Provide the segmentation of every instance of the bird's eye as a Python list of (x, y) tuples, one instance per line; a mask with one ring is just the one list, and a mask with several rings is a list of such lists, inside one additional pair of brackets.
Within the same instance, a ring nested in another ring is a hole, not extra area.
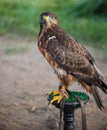
[(50, 19), (53, 20), (55, 18), (52, 16), (50, 16)]
[(52, 17), (50, 18), (54, 19), (54, 17)]

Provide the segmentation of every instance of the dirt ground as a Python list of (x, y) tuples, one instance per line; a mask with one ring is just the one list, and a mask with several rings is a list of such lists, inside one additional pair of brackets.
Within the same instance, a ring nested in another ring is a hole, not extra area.
[[(48, 103), (47, 98), (45, 95), (46, 93), (55, 89), (57, 89), (58, 81), (51, 68), (42, 56), (38, 50), (36, 46), (36, 40), (30, 40), (17, 37), (7, 36), (0, 36), (0, 130), (58, 130), (59, 114), (59, 110), (52, 106), (48, 106)], [(87, 124), (88, 130), (107, 130), (107, 95), (106, 95), (100, 91), (105, 108), (102, 112), (97, 107), (91, 95), (90, 100), (87, 104), (86, 107)], [(81, 130), (81, 114), (79, 109), (75, 113), (75, 130)], [(102, 61), (97, 59), (98, 62), (97, 62), (101, 69), (104, 75), (106, 82), (107, 80), (107, 64)], [(83, 88), (79, 88), (80, 91), (83, 91)]]

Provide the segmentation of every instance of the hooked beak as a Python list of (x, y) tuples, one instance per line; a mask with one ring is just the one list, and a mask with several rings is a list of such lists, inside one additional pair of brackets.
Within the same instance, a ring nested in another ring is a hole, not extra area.
[(41, 16), (40, 21), (41, 24), (47, 24), (49, 20), (49, 17), (47, 16)]
[(48, 24), (49, 18), (48, 16), (47, 16), (42, 17), (44, 18), (44, 21), (45, 19)]

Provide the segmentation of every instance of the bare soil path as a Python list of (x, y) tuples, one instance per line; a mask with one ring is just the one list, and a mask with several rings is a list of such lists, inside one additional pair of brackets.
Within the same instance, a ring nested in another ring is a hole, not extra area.
[[(33, 41), (16, 37), (6, 36), (0, 36), (0, 130), (58, 130), (59, 112), (56, 108), (52, 107), (51, 110), (48, 106), (47, 98), (46, 98), (45, 94), (50, 91), (57, 89), (58, 80), (57, 79), (52, 70), (48, 64), (41, 55), (36, 46), (36, 41), (32, 40)], [(89, 102), (86, 107), (87, 121), (88, 130), (107, 130), (107, 95), (106, 95), (101, 92), (100, 92), (102, 95), (102, 99), (104, 103), (105, 108), (102, 112), (97, 108), (95, 103), (92, 97), (91, 97)], [(81, 117), (80, 110), (78, 110), (75, 114), (75, 129), (77, 130), (81, 130)], [(99, 61), (98, 63), (101, 69), (104, 74), (105, 79), (107, 82), (107, 64), (102, 61)], [(80, 91), (83, 91), (83, 88), (79, 88)]]

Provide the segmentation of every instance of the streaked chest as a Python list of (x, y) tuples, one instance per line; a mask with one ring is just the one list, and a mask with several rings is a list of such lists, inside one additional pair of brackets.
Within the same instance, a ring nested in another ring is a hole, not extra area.
[(67, 76), (65, 75), (67, 74), (66, 71), (61, 68), (56, 62), (48, 53), (44, 47), (43, 49), (40, 45), (39, 48), (39, 49), (42, 54), (46, 59), (50, 65), (54, 70), (54, 71), (58, 76), (59, 77)]

